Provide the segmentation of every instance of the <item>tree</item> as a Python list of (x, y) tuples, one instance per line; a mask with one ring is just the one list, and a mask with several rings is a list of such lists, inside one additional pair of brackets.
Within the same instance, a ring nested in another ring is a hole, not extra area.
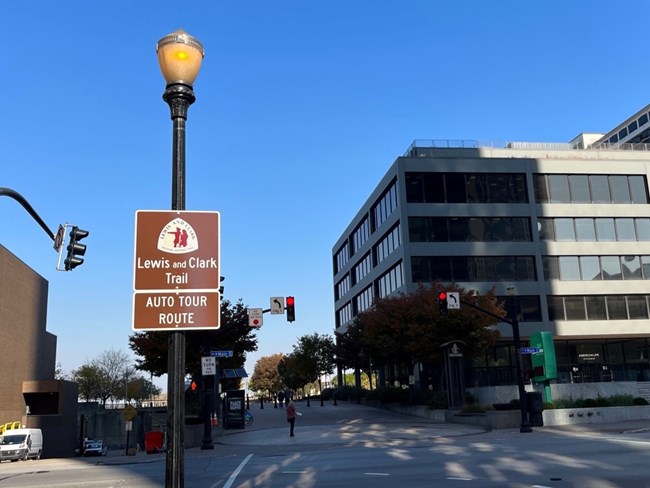
[(132, 377), (125, 377), (127, 383), (122, 391), (125, 391), (127, 396), (126, 401), (129, 402), (134, 399), (138, 408), (145, 402), (152, 397), (160, 394), (162, 390), (142, 375), (136, 375)]
[(286, 381), (285, 375), (294, 375), (294, 379), (288, 379), (292, 383), (301, 382), (300, 387), (315, 381), (323, 374), (332, 374), (335, 363), (334, 357), (335, 347), (334, 342), (331, 336), (315, 333), (300, 337), (297, 344), (293, 346), (293, 352), (288, 360), (284, 362), (282, 370), (283, 374), (283, 379)]
[(100, 390), (100, 372), (98, 368), (90, 364), (80, 366), (78, 369), (72, 371), (72, 380), (78, 384), (79, 397), (88, 402), (99, 398)]
[(129, 365), (130, 359), (124, 351), (110, 350), (102, 352), (92, 363), (92, 366), (96, 368), (99, 374), (99, 391), (98, 397), (102, 406), (105, 406), (108, 399), (115, 397), (121, 397), (120, 392), (120, 386), (124, 385), (123, 378), (133, 372), (133, 367)]
[(249, 384), (249, 388), (254, 391), (275, 392), (284, 389), (285, 385), (278, 371), (278, 366), (284, 356), (280, 353), (269, 356), (261, 357), (256, 363)]
[[(233, 357), (220, 359), (220, 368), (243, 368), (247, 352), (257, 351), (257, 342), (254, 328), (248, 325), (248, 314), (246, 306), (240, 301), (234, 304), (227, 300), (221, 300), (221, 326), (219, 330), (189, 331), (185, 332), (186, 344), (186, 374), (192, 376), (201, 376), (201, 357), (209, 354), (210, 349), (233, 350)], [(147, 372), (158, 377), (168, 372), (168, 346), (169, 334), (165, 332), (140, 332), (129, 336), (129, 347), (138, 357), (136, 361), (136, 369)], [(223, 380), (224, 389), (239, 388), (240, 380)]]
[(304, 364), (306, 359), (301, 355), (294, 353), (288, 355), (284, 355), (278, 365), (277, 369), (280, 376), (286, 387), (294, 391), (301, 389), (310, 382), (306, 372), (308, 371), (309, 366)]
[(54, 379), (57, 380), (67, 380), (68, 378), (68, 374), (64, 372), (64, 371), (60, 362), (57, 362), (54, 374)]
[(498, 316), (505, 316), (502, 304), (498, 302), (493, 290), (482, 296), (476, 296), (473, 291), (468, 291), (460, 287), (444, 287), (439, 283), (434, 283), (430, 288), (420, 284), (417, 290), (410, 294), (401, 294), (377, 300), (372, 307), (358, 315), (358, 324), (363, 330), (363, 344), (374, 360), (380, 360), (385, 363), (410, 359), (412, 363), (434, 361), (440, 359), (442, 352), (441, 345), (452, 340), (460, 340), (466, 344), (464, 351), (468, 357), (485, 352), (489, 346), (493, 345), (499, 336), (498, 331), (490, 328), (497, 323), (496, 319), (467, 306), (441, 317), (438, 312), (437, 293), (433, 290), (458, 291), (462, 301), (472, 302)]

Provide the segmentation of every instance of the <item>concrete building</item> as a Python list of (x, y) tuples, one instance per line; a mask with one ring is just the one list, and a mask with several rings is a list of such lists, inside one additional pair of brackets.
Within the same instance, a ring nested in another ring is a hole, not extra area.
[[(607, 134), (582, 134), (568, 143), (510, 143), (497, 147), (473, 141), (415, 141), (402, 156), (398, 157), (332, 248), (336, 330), (341, 331), (376, 299), (398, 292), (410, 293), (420, 284), (439, 280), (483, 293), (494, 287), (498, 296), (508, 300), (507, 287), (516, 289), (515, 302), (524, 343), (533, 332), (544, 330), (554, 334), (560, 383), (630, 380), (650, 381), (649, 307), (650, 291), (650, 210), (647, 179), (650, 170), (649, 105)], [(512, 327), (501, 323), (502, 342), (484, 358), (475, 360), (466, 375), (467, 386), (513, 384)], [(404, 376), (387, 380), (408, 381)]]
[(54, 380), (56, 360), (56, 336), (46, 331), (48, 282), (0, 244), (0, 344), (0, 424), (17, 422), (31, 428), (41, 428), (44, 436), (43, 457), (63, 457), (73, 455), (77, 442), (77, 383)]

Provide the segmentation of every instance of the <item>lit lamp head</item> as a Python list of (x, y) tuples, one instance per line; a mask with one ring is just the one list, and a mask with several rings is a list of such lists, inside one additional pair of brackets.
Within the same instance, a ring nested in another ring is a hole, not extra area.
[(159, 40), (156, 46), (156, 50), (161, 71), (168, 85), (177, 84), (192, 86), (198, 74), (205, 52), (201, 43), (197, 39), (180, 29)]

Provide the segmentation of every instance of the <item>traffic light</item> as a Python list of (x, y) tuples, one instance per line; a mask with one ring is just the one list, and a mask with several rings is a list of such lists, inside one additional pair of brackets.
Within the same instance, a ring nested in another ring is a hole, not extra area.
[(197, 390), (198, 386), (197, 382), (194, 380), (192, 380), (190, 384), (190, 391), (195, 392)]
[(70, 232), (70, 240), (67, 249), (67, 256), (64, 262), (66, 272), (69, 271), (84, 263), (84, 259), (80, 257), (85, 255), (87, 245), (79, 243), (79, 241), (85, 238), (89, 235), (88, 231), (80, 229), (76, 226), (73, 226)]
[(442, 291), (438, 293), (439, 308), (439, 312), (441, 316), (443, 316), (447, 315), (448, 306), (447, 305), (447, 293), (443, 291)]
[(285, 308), (287, 316), (287, 322), (291, 322), (295, 321), (295, 301), (293, 296), (288, 296), (287, 298), (286, 296), (286, 301)]

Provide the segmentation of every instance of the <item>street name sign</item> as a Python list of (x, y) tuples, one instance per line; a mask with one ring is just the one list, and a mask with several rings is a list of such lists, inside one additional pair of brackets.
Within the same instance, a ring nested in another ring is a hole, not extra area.
[(233, 351), (231, 350), (212, 350), (210, 354), (211, 354), (211, 357), (218, 358), (222, 358), (233, 357)]
[(219, 239), (220, 213), (212, 211), (163, 211), (137, 210), (135, 218), (133, 322), (132, 327), (135, 331), (216, 329), (220, 327), (220, 246)]
[(542, 348), (534, 347), (523, 347), (519, 349), (522, 354), (527, 354), (542, 353), (543, 351), (543, 349)]

